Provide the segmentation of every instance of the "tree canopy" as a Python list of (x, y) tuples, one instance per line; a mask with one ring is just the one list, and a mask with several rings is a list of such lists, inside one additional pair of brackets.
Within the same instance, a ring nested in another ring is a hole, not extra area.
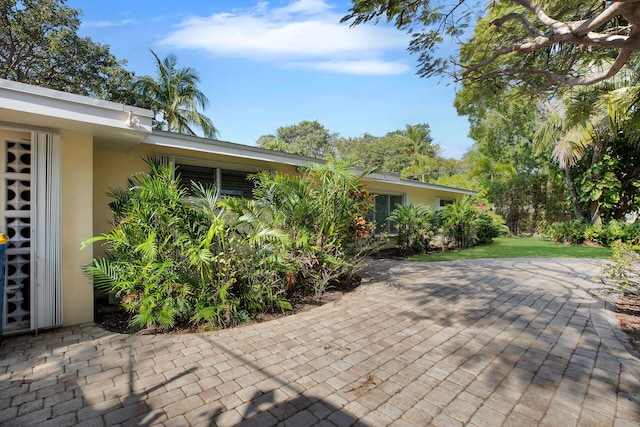
[[(467, 0), (448, 2), (432, 0), (354, 0), (349, 14), (342, 19), (354, 25), (384, 19), (412, 35), (409, 50), (418, 55), (419, 75), (426, 77), (441, 74), (452, 74), (455, 79), (469, 82), (482, 81), (489, 88), (499, 90), (517, 85), (539, 90), (546, 90), (560, 84), (572, 86), (593, 84), (613, 76), (640, 50), (640, 1), (624, 0), (614, 2), (566, 0), (559, 1), (499, 0), (489, 2), (486, 6)], [(447, 39), (456, 41), (460, 44), (459, 58), (443, 57), (440, 45)], [(473, 35), (468, 28), (474, 24)]]
[(255, 143), (260, 147), (295, 154), (303, 155), (309, 157), (322, 159), (332, 155), (335, 149), (335, 141), (338, 134), (332, 134), (321, 124), (315, 120), (313, 121), (302, 121), (295, 125), (283, 126), (279, 127), (276, 131), (276, 135), (262, 135)]
[(108, 46), (93, 42), (90, 38), (79, 37), (77, 33), (80, 24), (78, 11), (65, 5), (65, 0), (0, 0), (0, 78), (21, 82), (92, 97), (135, 104), (131, 88), (133, 74), (124, 69), (125, 61), (119, 61), (111, 54)]

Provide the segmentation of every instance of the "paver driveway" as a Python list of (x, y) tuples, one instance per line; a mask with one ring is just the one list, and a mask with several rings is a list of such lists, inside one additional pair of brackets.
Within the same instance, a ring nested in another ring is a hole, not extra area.
[(593, 278), (600, 271), (595, 261), (576, 260), (481, 260), (431, 264), (376, 261), (361, 287), (336, 302), (275, 321), (211, 333), (156, 336), (129, 336), (110, 333), (92, 325), (4, 339), (0, 352), (0, 422), (4, 425), (46, 426), (83, 425), (275, 425), (298, 426), (321, 425), (474, 425), (478, 426), (575, 425), (620, 426), (640, 424), (640, 362), (625, 349), (611, 313), (597, 294), (603, 288)]

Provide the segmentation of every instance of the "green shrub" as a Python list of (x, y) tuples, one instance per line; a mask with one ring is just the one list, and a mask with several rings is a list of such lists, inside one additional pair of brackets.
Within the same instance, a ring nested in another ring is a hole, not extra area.
[(220, 326), (236, 324), (259, 311), (292, 308), (284, 296), (286, 290), (285, 281), (286, 268), (281, 261), (287, 251), (288, 239), (285, 233), (269, 227), (267, 222), (251, 221), (227, 208), (213, 190), (196, 187), (196, 206), (185, 203), (186, 193), (172, 167), (164, 166), (149, 160), (151, 171), (147, 174), (137, 174), (125, 189), (112, 190), (111, 195), (116, 200), (110, 205), (114, 213), (114, 228), (108, 233), (85, 240), (83, 247), (99, 241), (106, 246), (107, 256), (84, 268), (99, 289), (118, 297), (123, 307), (133, 315), (130, 325), (132, 329), (155, 327), (170, 329), (181, 323), (207, 323)]
[(631, 244), (619, 241), (615, 241), (611, 246), (612, 250), (610, 263), (604, 269), (605, 274), (607, 275), (609, 280), (623, 291), (640, 292), (640, 256), (637, 252), (633, 250)]
[(575, 220), (571, 220), (564, 222), (552, 224), (547, 228), (546, 233), (549, 237), (558, 242), (568, 242), (572, 244), (582, 244), (586, 238), (586, 232), (588, 224), (584, 222)]
[(286, 232), (291, 242), (290, 252), (287, 256), (287, 261), (291, 268), (289, 272), (289, 285), (311, 289), (317, 294), (322, 294), (330, 283), (355, 273), (369, 248), (370, 226), (366, 220), (366, 215), (372, 204), (372, 198), (362, 187), (360, 181), (369, 171), (357, 175), (352, 172), (348, 164), (330, 162), (324, 165), (315, 165), (306, 169), (302, 176), (292, 176), (279, 173), (262, 172), (255, 176), (256, 185), (255, 196), (258, 204), (268, 210), (275, 226)]
[(438, 222), (443, 235), (448, 240), (452, 241), (456, 247), (465, 248), (472, 247), (477, 240), (477, 230), (475, 227), (475, 222), (477, 215), (477, 211), (470, 199), (465, 198), (461, 200), (457, 200), (452, 204), (446, 206), (438, 212)]
[(638, 244), (640, 237), (640, 223), (627, 223), (623, 220), (617, 220), (613, 219), (606, 223), (589, 224), (574, 220), (561, 223), (556, 223), (546, 228), (545, 233), (554, 240), (560, 242), (581, 243), (586, 240), (594, 242), (604, 246), (609, 246), (614, 242), (619, 240), (627, 243)]
[(484, 211), (480, 210), (477, 215), (475, 222), (477, 244), (487, 244), (492, 242), (496, 238), (508, 234), (509, 230), (503, 218), (491, 211), (486, 210)]
[(396, 205), (395, 209), (388, 218), (396, 224), (398, 232), (397, 239), (397, 246), (403, 253), (421, 253), (429, 249), (429, 244), (435, 233), (435, 228), (430, 207), (425, 205), (415, 205), (411, 204), (408, 206)]

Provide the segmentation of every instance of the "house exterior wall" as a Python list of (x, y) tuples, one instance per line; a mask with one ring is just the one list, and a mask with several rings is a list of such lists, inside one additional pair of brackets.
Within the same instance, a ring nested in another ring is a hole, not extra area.
[(453, 192), (449, 192), (445, 190), (428, 189), (393, 183), (378, 182), (369, 180), (365, 180), (365, 185), (370, 192), (374, 194), (405, 195), (405, 204), (421, 204), (430, 206), (434, 211), (439, 209), (439, 204), (440, 200), (454, 200), (463, 198), (464, 194)]
[(29, 132), (17, 131), (6, 129), (0, 128), (0, 140), (9, 139), (15, 139), (30, 140), (31, 136)]
[[(94, 179), (93, 184), (94, 203), (93, 208), (94, 213), (93, 230), (94, 235), (108, 232), (111, 228), (112, 213), (108, 206), (112, 199), (106, 194), (110, 188), (122, 187), (127, 184), (127, 179), (136, 173), (148, 171), (149, 167), (144, 160), (155, 155), (163, 155), (176, 157), (180, 159), (195, 160), (201, 163), (232, 169), (234, 164), (241, 168), (253, 168), (273, 170), (289, 174), (296, 174), (298, 170), (295, 166), (251, 159), (240, 159), (236, 157), (190, 151), (156, 146), (142, 143), (128, 153), (111, 150), (101, 147), (96, 147), (93, 154)], [(102, 253), (99, 247), (95, 247), (97, 257)]]
[(82, 241), (93, 234), (93, 135), (68, 132), (62, 132), (62, 238), (61, 247), (63, 299), (63, 321), (65, 325), (71, 325), (92, 322), (94, 317), (93, 302), (93, 285), (84, 274), (82, 270), (83, 266), (91, 263), (93, 256), (92, 248), (88, 247), (81, 251), (79, 249)]

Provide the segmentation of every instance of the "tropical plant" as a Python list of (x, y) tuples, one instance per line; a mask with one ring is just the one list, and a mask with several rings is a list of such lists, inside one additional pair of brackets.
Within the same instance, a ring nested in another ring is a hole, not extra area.
[(483, 209), (479, 209), (475, 222), (476, 233), (476, 244), (481, 245), (491, 243), (496, 238), (505, 235), (509, 233), (509, 229), (505, 224), (505, 220), (497, 214), (489, 210)]
[(434, 236), (436, 229), (431, 217), (431, 210), (430, 206), (420, 204), (405, 206), (398, 204), (388, 219), (392, 221), (397, 227), (397, 247), (404, 253), (421, 253), (429, 249), (430, 242)]
[(610, 262), (605, 266), (603, 270), (609, 281), (624, 291), (636, 293), (640, 293), (640, 256), (637, 252), (633, 250), (631, 245), (620, 241), (613, 242)]
[(134, 315), (130, 326), (137, 329), (157, 324), (165, 328), (171, 328), (179, 321), (189, 317), (193, 297), (197, 284), (184, 254), (197, 244), (199, 231), (197, 221), (193, 221), (195, 214), (182, 204), (181, 200), (186, 193), (171, 176), (172, 170), (150, 161), (151, 173), (134, 175), (130, 181), (128, 189), (111, 191), (111, 195), (117, 199), (111, 206), (114, 210), (114, 228), (108, 233), (86, 240), (83, 246), (96, 242), (103, 242), (108, 250), (108, 257), (94, 261), (93, 265), (86, 267), (86, 271), (93, 277), (95, 286), (118, 297), (123, 307)]
[[(629, 80), (621, 78), (615, 81), (601, 84), (587, 90), (575, 90), (566, 94), (560, 102), (556, 102), (548, 111), (547, 119), (536, 135), (535, 142), (539, 152), (553, 148), (553, 156), (564, 171), (576, 218), (580, 220), (586, 216), (592, 224), (608, 219), (609, 215), (622, 216), (635, 208), (632, 204), (640, 182), (638, 174), (638, 156), (631, 156), (625, 160), (627, 150), (637, 147), (640, 136), (637, 130), (637, 125), (640, 118), (635, 105), (640, 96), (640, 86), (629, 86)], [(624, 180), (624, 198), (622, 192)]]
[(474, 226), (474, 222), (476, 218), (476, 211), (472, 202), (469, 198), (465, 198), (457, 200), (438, 211), (439, 222), (443, 235), (447, 241), (452, 241), (456, 247), (467, 248), (473, 246), (477, 238), (477, 232)]
[(278, 173), (261, 172), (255, 176), (256, 184), (255, 195), (257, 203), (269, 210), (275, 225), (288, 233), (291, 243), (291, 252), (287, 263), (295, 267), (289, 274), (290, 284), (299, 287), (308, 287), (314, 290), (316, 294), (321, 294), (331, 282), (355, 273), (368, 250), (369, 226), (365, 218), (372, 201), (370, 195), (359, 185), (361, 180), (369, 171), (354, 175), (348, 164), (330, 162), (325, 165), (314, 165), (306, 168), (302, 176), (296, 177)]
[(248, 201), (240, 216), (236, 207), (230, 208), (225, 201), (218, 198), (215, 190), (193, 185), (195, 205), (186, 201), (187, 191), (181, 184), (174, 166), (164, 166), (154, 160), (150, 160), (150, 173), (134, 175), (127, 188), (113, 190), (110, 195), (116, 199), (111, 205), (114, 212), (114, 226), (111, 232), (85, 240), (83, 246), (99, 242), (107, 247), (107, 256), (92, 263), (84, 269), (93, 279), (96, 287), (119, 298), (122, 306), (132, 314), (131, 329), (155, 327), (169, 329), (179, 324), (191, 323), (218, 326), (234, 325), (262, 311), (291, 309), (285, 296), (287, 267), (284, 263), (288, 246), (287, 236), (281, 231), (269, 227), (269, 222), (255, 220), (258, 214)]
[(191, 135), (196, 135), (194, 128), (200, 128), (206, 138), (217, 138), (218, 131), (211, 120), (200, 112), (198, 108), (205, 109), (208, 103), (207, 97), (198, 89), (199, 77), (197, 72), (191, 67), (177, 68), (177, 57), (172, 54), (167, 55), (164, 59), (160, 59), (155, 52), (151, 51), (156, 63), (158, 77), (142, 76), (136, 82), (136, 88), (142, 99), (143, 104), (154, 111), (161, 119), (155, 123), (156, 128)]
[(440, 210), (435, 217), (437, 221), (439, 229), (443, 236), (443, 242), (445, 246), (451, 241), (455, 247), (466, 248), (481, 244), (490, 243), (494, 238), (508, 233), (509, 229), (505, 225), (504, 219), (490, 211), (470, 197), (466, 197), (456, 201)]

